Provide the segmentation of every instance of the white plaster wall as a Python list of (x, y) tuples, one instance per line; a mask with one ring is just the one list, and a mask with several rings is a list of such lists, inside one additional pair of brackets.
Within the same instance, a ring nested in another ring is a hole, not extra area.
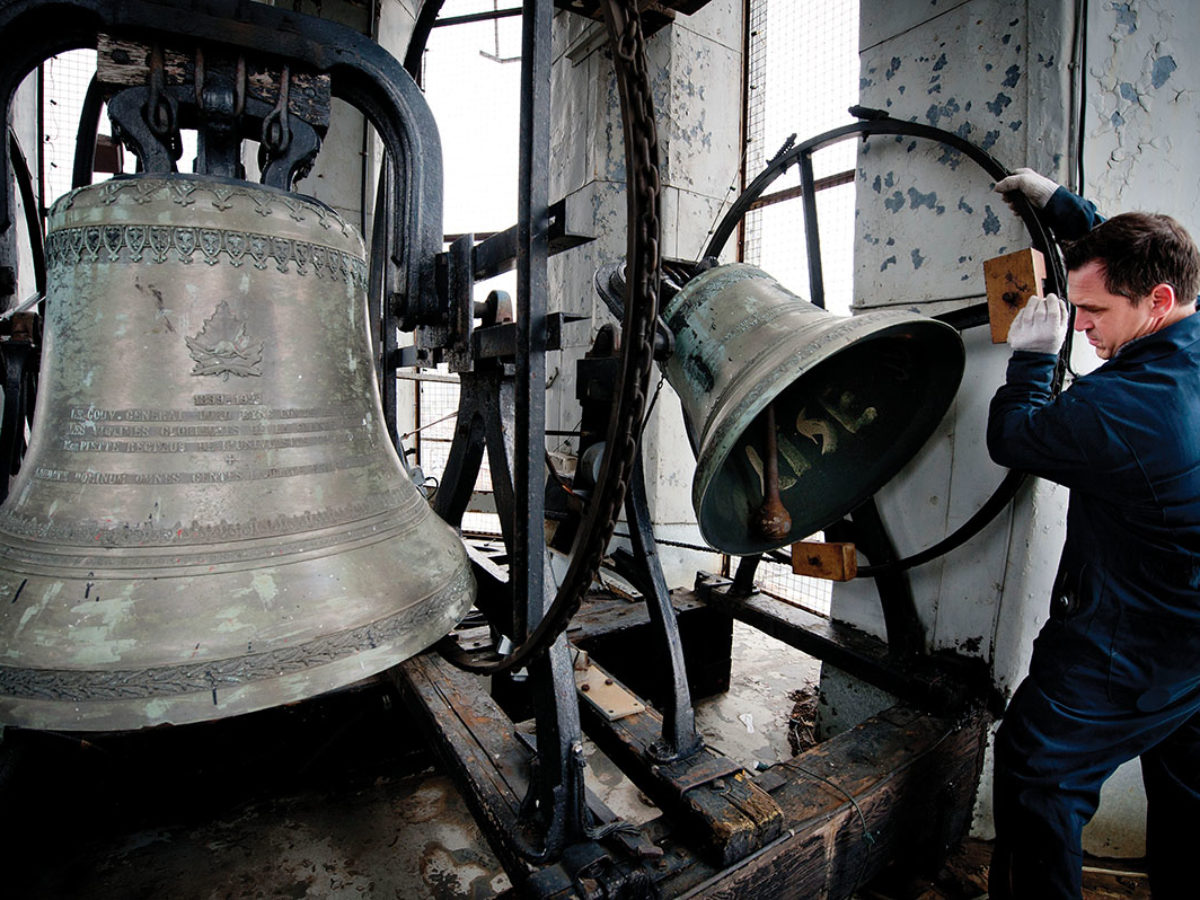
[[(1047, 84), (1045, 73), (1062, 67), (1069, 48), (1070, 26), (1061, 9), (995, 0), (973, 0), (963, 3), (864, 3), (861, 11), (860, 102), (906, 119), (939, 127), (975, 142), (1010, 167), (1028, 164), (1050, 172), (1065, 137), (1061, 124), (1067, 85)], [(931, 313), (979, 302), (984, 296), (982, 261), (1029, 244), (1024, 228), (992, 190), (992, 181), (979, 166), (939, 143), (887, 136), (865, 141), (859, 151), (856, 235), (856, 310), (897, 304)], [(928, 445), (878, 497), (882, 515), (902, 556), (923, 549), (954, 531), (982, 505), (1005, 473), (988, 459), (983, 439), (988, 399), (1003, 377), (1007, 348), (992, 346), (984, 328), (964, 332), (967, 364), (958, 398)], [(909, 573), (931, 649), (950, 648), (995, 661), (996, 652), (1012, 655), (1021, 642), (996, 629), (996, 611), (1007, 591), (1009, 534), (1035, 528), (1056, 559), (1063, 518), (1058, 505), (1019, 504), (1015, 514), (1003, 515), (954, 553)], [(871, 583), (857, 583), (835, 590), (835, 613), (877, 633), (882, 627), (877, 596)], [(1017, 651), (1011, 662), (1022, 669), (1027, 659)], [(1005, 686), (1016, 681), (1007, 671), (999, 673)], [(1019, 614), (1024, 636), (1030, 616)]]
[[(861, 13), (862, 104), (887, 109), (893, 116), (938, 125), (977, 142), (1010, 168), (1028, 165), (1066, 184), (1071, 177), (1068, 66), (1075, 4), (984, 0), (946, 2), (864, 0)], [(1109, 213), (1136, 208), (1168, 211), (1195, 234), (1200, 223), (1200, 185), (1194, 175), (1198, 65), (1186, 51), (1200, 36), (1194, 4), (1182, 0), (1107, 2), (1088, 6), (1083, 191)], [(1029, 243), (978, 167), (943, 152), (888, 138), (866, 142), (859, 154), (856, 309), (897, 303), (934, 311), (983, 297), (982, 261)], [(1066, 490), (1037, 480), (1027, 483), (1008, 513), (942, 561), (911, 572), (913, 588), (931, 648), (953, 648), (991, 661), (996, 686), (1008, 697), (1027, 670), (1033, 638), (1043, 622), (1065, 526)], [(983, 441), (987, 402), (1002, 378), (1008, 349), (991, 347), (985, 335), (967, 332), (967, 372), (957, 402), (925, 450), (880, 495), (880, 507), (902, 555), (940, 540), (975, 511), (1002, 474), (988, 459)], [(1144, 797), (1135, 761), (1121, 768), (1105, 788), (1100, 811), (1085, 832), (1085, 850), (1105, 856), (1137, 856), (1144, 852)], [(883, 623), (874, 589), (858, 583), (834, 591), (834, 614), (879, 634)], [(990, 837), (990, 757), (979, 795), (975, 831)], [(1074, 354), (1080, 372), (1097, 363), (1086, 346)]]
[[(38, 130), (36, 73), (27, 76), (15, 94), (12, 103), (12, 127), (32, 172), (35, 193), (38, 189), (39, 180), (37, 171), (39, 134)], [(25, 208), (15, 182), (10, 187), (14, 198), (13, 221), (17, 236), (17, 285), (15, 301), (21, 303), (36, 291), (36, 283), (28, 231), (25, 225)]]
[(415, 24), (416, 14), (419, 4), (418, 0), (376, 0), (377, 13), (376, 28), (377, 40), (381, 46), (402, 62)]

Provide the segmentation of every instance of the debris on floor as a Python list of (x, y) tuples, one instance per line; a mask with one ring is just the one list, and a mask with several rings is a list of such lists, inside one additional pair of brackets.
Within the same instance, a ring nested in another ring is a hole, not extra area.
[[(936, 874), (915, 875), (891, 868), (855, 893), (855, 900), (987, 900), (987, 878), (992, 846), (990, 842), (968, 838), (950, 854)], [(1086, 858), (1083, 879), (1083, 900), (1150, 900), (1150, 891), (1143, 860), (1105, 860)]]
[(798, 755), (818, 743), (816, 735), (816, 724), (819, 690), (818, 685), (810, 683), (791, 692), (788, 698), (793, 704), (789, 720), (788, 739), (792, 755)]

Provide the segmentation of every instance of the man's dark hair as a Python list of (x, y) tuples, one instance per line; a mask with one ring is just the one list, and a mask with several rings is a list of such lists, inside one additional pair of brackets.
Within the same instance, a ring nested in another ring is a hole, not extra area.
[(1065, 245), (1064, 258), (1068, 270), (1074, 271), (1093, 261), (1101, 262), (1106, 289), (1111, 293), (1126, 297), (1136, 304), (1158, 284), (1165, 283), (1174, 287), (1178, 303), (1186, 305), (1195, 301), (1200, 287), (1200, 251), (1185, 229), (1169, 215), (1132, 212), (1118, 215), (1102, 223), (1078, 240)]

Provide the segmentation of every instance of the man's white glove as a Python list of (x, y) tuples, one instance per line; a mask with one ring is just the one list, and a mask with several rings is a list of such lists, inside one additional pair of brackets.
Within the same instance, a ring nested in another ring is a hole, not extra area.
[(1065, 338), (1068, 325), (1068, 311), (1065, 303), (1051, 292), (1044, 297), (1032, 296), (1010, 324), (1008, 343), (1012, 349), (1043, 353), (1057, 353)]
[(1045, 207), (1059, 186), (1056, 182), (1028, 168), (1018, 168), (1010, 175), (997, 182), (994, 189), (997, 193), (1006, 194), (1018, 192), (1025, 196), (1036, 209), (1041, 209)]

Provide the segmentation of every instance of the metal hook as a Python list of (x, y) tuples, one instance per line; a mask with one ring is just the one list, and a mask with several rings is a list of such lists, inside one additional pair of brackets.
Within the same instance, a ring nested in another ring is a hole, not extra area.
[(262, 142), (272, 156), (281, 156), (286, 152), (291, 140), (291, 130), (288, 118), (288, 101), (290, 73), (287, 65), (282, 68), (278, 101), (274, 109), (263, 119), (262, 134)]

